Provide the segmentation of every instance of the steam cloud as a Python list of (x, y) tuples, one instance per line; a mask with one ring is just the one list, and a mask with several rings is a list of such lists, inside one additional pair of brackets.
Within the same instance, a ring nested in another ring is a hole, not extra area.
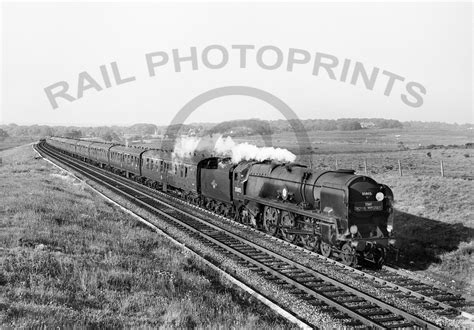
[(231, 137), (224, 138), (220, 136), (217, 137), (206, 137), (202, 138), (190, 137), (182, 137), (177, 140), (174, 147), (174, 157), (185, 158), (190, 157), (195, 152), (204, 152), (215, 155), (213, 156), (231, 157), (233, 163), (237, 163), (243, 160), (254, 160), (258, 161), (271, 160), (285, 162), (293, 162), (297, 156), (286, 149), (269, 147), (260, 147), (247, 143), (235, 143)]

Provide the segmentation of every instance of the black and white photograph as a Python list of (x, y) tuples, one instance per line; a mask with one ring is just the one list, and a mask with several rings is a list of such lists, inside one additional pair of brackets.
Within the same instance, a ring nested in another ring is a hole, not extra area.
[(0, 328), (300, 329), (433, 329), (474, 328), (474, 170), (473, 1), (406, 1), (139, 1), (1, 1), (0, 218)]

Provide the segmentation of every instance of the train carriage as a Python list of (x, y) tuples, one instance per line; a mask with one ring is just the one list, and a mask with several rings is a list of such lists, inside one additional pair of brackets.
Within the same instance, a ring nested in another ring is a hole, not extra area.
[(54, 147), (64, 152), (69, 152), (67, 153), (74, 154), (75, 152), (75, 148), (77, 141), (78, 140), (68, 138), (54, 137), (49, 137), (51, 138), (47, 138), (48, 143), (52, 145)]
[(109, 165), (117, 172), (123, 173), (126, 177), (133, 178), (131, 177), (138, 178), (142, 176), (141, 171), (141, 162), (142, 158), (141, 156), (147, 149), (140, 147), (133, 146), (129, 147), (118, 145), (116, 145), (109, 148)]
[(90, 155), (89, 151), (90, 145), (94, 143), (93, 141), (88, 141), (80, 140), (76, 143), (75, 150), (75, 154), (80, 158), (84, 160), (90, 160)]
[(98, 164), (100, 165), (98, 166), (104, 167), (108, 165), (110, 161), (109, 154), (110, 148), (117, 145), (117, 144), (112, 143), (94, 142), (90, 145), (89, 155), (90, 153), (90, 159), (94, 162)]
[(191, 155), (186, 158), (180, 158), (174, 157), (171, 151), (156, 149), (152, 149), (145, 151), (142, 155), (142, 175), (147, 178), (147, 183), (152, 186), (158, 184), (162, 189), (166, 191), (170, 189), (182, 194), (191, 199), (197, 198), (198, 191), (197, 174), (197, 158)]

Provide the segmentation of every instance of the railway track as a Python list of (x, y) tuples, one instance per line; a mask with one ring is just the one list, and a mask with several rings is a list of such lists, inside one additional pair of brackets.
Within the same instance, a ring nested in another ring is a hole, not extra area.
[[(174, 203), (157, 198), (157, 192), (150, 193), (149, 188), (143, 186), (139, 187), (126, 179), (97, 168), (88, 166), (82, 162), (65, 155), (58, 155), (47, 149), (42, 145), (38, 145), (37, 150), (58, 162), (65, 164), (87, 178), (96, 181), (121, 196), (125, 197), (139, 206), (157, 215), (170, 225), (180, 229), (201, 242), (232, 259), (237, 263), (268, 280), (283, 287), (294, 295), (319, 308), (334, 308), (345, 326), (369, 326), (379, 328), (410, 328), (414, 327), (427, 328), (438, 328), (437, 324), (389, 304), (378, 298), (357, 289), (282, 255), (213, 224), (178, 207), (176, 198)], [(397, 291), (424, 301), (428, 304), (432, 304), (432, 309), (449, 314), (458, 314), (452, 306), (436, 300), (429, 301), (422, 295), (417, 297), (410, 289), (397, 287)], [(329, 264), (339, 268), (348, 274), (362, 272), (349, 267), (342, 267), (334, 261), (324, 260)], [(389, 287), (388, 282), (394, 284), (376, 276), (364, 273), (366, 277)], [(323, 257), (311, 255), (320, 259)], [(297, 250), (295, 246), (291, 248)]]

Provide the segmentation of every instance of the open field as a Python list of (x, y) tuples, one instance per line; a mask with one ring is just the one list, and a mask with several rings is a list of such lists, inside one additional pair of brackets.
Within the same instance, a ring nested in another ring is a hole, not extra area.
[[(399, 170), (398, 162), (400, 159), (403, 175), (418, 175), (441, 176), (441, 160), (443, 163), (445, 176), (450, 177), (474, 179), (474, 149), (464, 149), (465, 144), (474, 141), (474, 133), (470, 130), (461, 131), (439, 130), (379, 129), (368, 129), (366, 130), (351, 131), (307, 132), (312, 145), (300, 148), (293, 133), (283, 132), (264, 137), (258, 136), (251, 136), (243, 138), (235, 138), (236, 141), (253, 143), (262, 146), (266, 144), (291, 150), (298, 156), (297, 161), (307, 164), (319, 169), (336, 169), (336, 161), (339, 168), (351, 168), (361, 171), (365, 171), (364, 162), (366, 160), (368, 174), (389, 173), (397, 174)], [(462, 146), (464, 148), (447, 148), (433, 149), (429, 145)]]
[(469, 299), (474, 299), (474, 207), (474, 197), (472, 193), (474, 189), (474, 181), (468, 180), (425, 176), (409, 177), (400, 177), (390, 174), (374, 175), (376, 181), (385, 183), (393, 189), (396, 202), (395, 207), (396, 211), (394, 231), (398, 239), (402, 255), (400, 261), (402, 266), (439, 280), (466, 293)]
[[(401, 143), (408, 148), (416, 148), (433, 144), (440, 145), (463, 145), (468, 142), (473, 142), (474, 138), (474, 132), (471, 130), (421, 130), (407, 128), (403, 129), (367, 129), (351, 131), (310, 131), (307, 133), (312, 145), (308, 146), (304, 145), (303, 148), (312, 147), (313, 152), (317, 154), (352, 153), (381, 151), (383, 152), (400, 150)], [(268, 140), (275, 146), (286, 148), (296, 152), (300, 149), (295, 133), (283, 132), (264, 137)], [(246, 141), (259, 145), (263, 145), (264, 141), (260, 135), (244, 137), (234, 139), (240, 142)]]
[(4, 164), (0, 168), (0, 197), (2, 201), (0, 223), (0, 322), (1, 326), (22, 327), (43, 326), (52, 327), (77, 326), (117, 328), (122, 327), (160, 327), (286, 328), (291, 326), (255, 299), (235, 287), (199, 261), (165, 239), (138, 225), (135, 220), (101, 199), (78, 182), (41, 160), (36, 160), (30, 145), (0, 152)]
[(36, 140), (30, 137), (9, 137), (1, 140), (0, 141), (0, 151), (6, 150), (12, 148), (19, 146), (35, 141)]
[[(339, 168), (347, 168), (354, 169), (360, 173), (365, 173), (365, 162), (367, 165), (367, 175), (373, 175), (386, 173), (399, 176), (399, 161), (402, 169), (402, 176), (430, 176), (441, 177), (441, 160), (443, 164), (444, 177), (459, 178), (474, 179), (474, 149), (455, 149), (421, 149), (386, 152), (368, 152), (355, 154), (351, 153), (312, 155), (312, 164), (314, 168), (331, 169), (336, 169), (336, 161)], [(309, 155), (302, 155), (301, 160), (308, 164)], [(430, 156), (426, 155), (430, 152)]]

